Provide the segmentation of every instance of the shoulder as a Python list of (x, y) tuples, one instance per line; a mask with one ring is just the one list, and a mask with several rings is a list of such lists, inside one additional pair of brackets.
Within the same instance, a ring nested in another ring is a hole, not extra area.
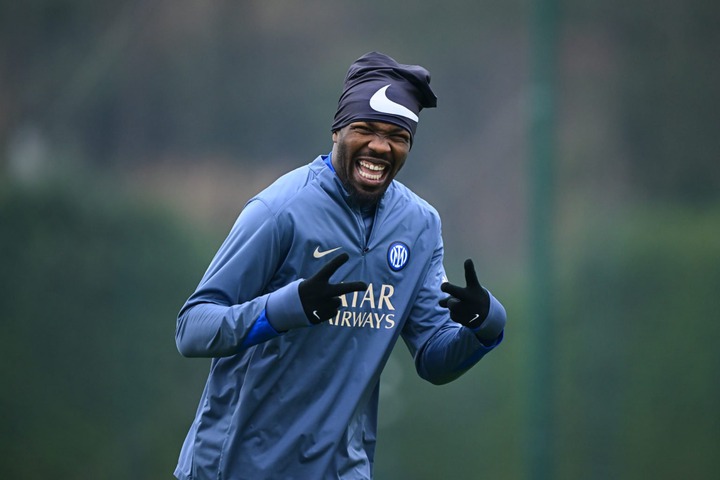
[(309, 201), (307, 195), (314, 191), (312, 186), (320, 171), (316, 161), (297, 168), (281, 176), (270, 185), (249, 200), (248, 204), (255, 202), (262, 203), (272, 214), (276, 215), (286, 209), (290, 206), (295, 205), (300, 201), (305, 202)]
[(433, 224), (440, 225), (440, 216), (437, 210), (428, 202), (402, 183), (398, 181), (393, 181), (390, 191), (389, 204), (390, 208), (399, 211), (404, 211), (414, 216), (418, 216)]

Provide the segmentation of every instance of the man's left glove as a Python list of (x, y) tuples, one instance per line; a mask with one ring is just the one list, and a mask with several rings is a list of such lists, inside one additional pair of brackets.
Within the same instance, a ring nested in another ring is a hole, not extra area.
[(480, 285), (471, 259), (467, 259), (464, 264), (466, 284), (465, 288), (446, 282), (441, 285), (441, 290), (449, 294), (450, 296), (439, 301), (440, 306), (444, 307), (449, 309), (451, 319), (456, 322), (468, 327), (474, 330), (479, 328), (488, 315), (490, 304), (490, 300), (489, 293)]

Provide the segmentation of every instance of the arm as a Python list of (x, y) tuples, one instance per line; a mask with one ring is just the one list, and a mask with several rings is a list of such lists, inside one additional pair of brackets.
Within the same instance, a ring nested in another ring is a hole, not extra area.
[(452, 320), (448, 309), (439, 304), (442, 296), (441, 287), (445, 277), (442, 263), (443, 253), (442, 240), (434, 252), (429, 269), (407, 323), (403, 330), (403, 337), (414, 358), (418, 375), (434, 384), (444, 384), (456, 379), (477, 363), (480, 359), (502, 341), (506, 315), (503, 306), (487, 290), (488, 308), (485, 321), (475, 328), (470, 328)]
[(303, 311), (297, 291), (299, 280), (284, 286), (270, 293), (267, 289), (284, 256), (281, 235), (273, 215), (262, 202), (256, 200), (250, 202), (241, 213), (227, 238), (217, 253), (196, 290), (181, 309), (176, 325), (176, 343), (181, 355), (193, 357), (219, 357), (233, 355), (244, 349), (272, 338), (289, 329), (309, 325)]

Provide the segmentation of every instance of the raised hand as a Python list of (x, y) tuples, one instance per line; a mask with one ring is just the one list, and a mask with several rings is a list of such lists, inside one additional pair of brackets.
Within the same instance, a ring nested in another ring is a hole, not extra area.
[(330, 278), (349, 258), (348, 253), (342, 253), (329, 261), (313, 276), (301, 282), (298, 286), (298, 291), (303, 309), (309, 321), (314, 324), (329, 320), (336, 315), (341, 304), (340, 296), (355, 291), (364, 291), (369, 287), (363, 282), (354, 282), (333, 284), (329, 282)]
[(446, 282), (441, 285), (441, 290), (450, 295), (439, 302), (440, 306), (444, 307), (449, 309), (452, 320), (473, 329), (477, 329), (483, 322), (486, 318), (489, 312), (490, 300), (488, 292), (480, 285), (471, 259), (467, 259), (464, 264), (465, 271), (466, 287), (462, 287)]

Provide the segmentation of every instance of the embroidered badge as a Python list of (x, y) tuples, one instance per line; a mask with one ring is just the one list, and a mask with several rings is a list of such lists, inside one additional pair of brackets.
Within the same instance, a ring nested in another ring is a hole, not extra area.
[(401, 242), (393, 242), (388, 249), (387, 257), (388, 263), (391, 269), (396, 272), (402, 270), (406, 265), (409, 259), (409, 249), (407, 245)]

